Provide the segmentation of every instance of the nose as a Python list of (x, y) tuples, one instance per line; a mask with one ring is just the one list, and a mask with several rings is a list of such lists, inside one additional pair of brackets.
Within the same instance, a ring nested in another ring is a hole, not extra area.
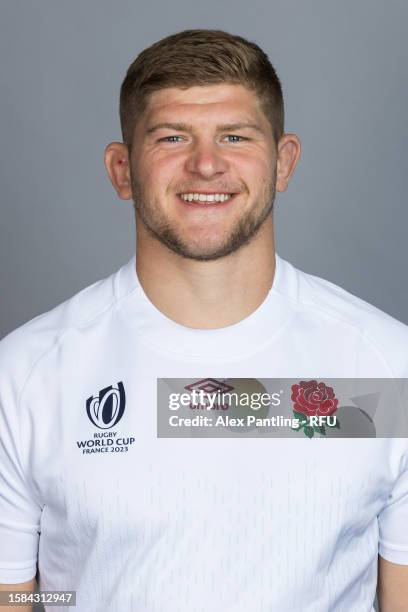
[(206, 179), (210, 179), (217, 175), (220, 175), (226, 172), (228, 168), (228, 164), (221, 151), (217, 147), (216, 142), (202, 141), (200, 142), (196, 142), (190, 151), (186, 164), (186, 169), (191, 173), (198, 175)]

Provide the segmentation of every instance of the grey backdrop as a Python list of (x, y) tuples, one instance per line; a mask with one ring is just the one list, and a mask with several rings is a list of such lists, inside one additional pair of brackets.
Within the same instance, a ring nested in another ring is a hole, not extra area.
[(302, 269), (329, 279), (408, 324), (408, 292), (406, 287), (408, 210), (406, 204), (407, 178), (406, 154), (407, 136), (407, 38), (408, 4), (402, 0), (308, 0), (236, 0), (224, 3), (214, 0), (194, 3), (188, 0), (159, 1), (103, 0), (2, 0), (0, 5), (1, 167), (1, 234), (0, 238), (1, 336), (31, 318), (51, 308), (89, 284), (113, 272), (133, 254), (135, 246), (132, 204), (118, 200), (104, 172), (103, 149), (109, 141), (119, 139), (118, 92), (127, 67), (141, 49), (163, 36), (188, 27), (216, 27), (239, 33), (263, 46), (281, 76), (286, 102), (286, 131), (295, 131), (303, 142), (303, 155), (287, 194), (278, 196), (275, 216), (278, 253)]

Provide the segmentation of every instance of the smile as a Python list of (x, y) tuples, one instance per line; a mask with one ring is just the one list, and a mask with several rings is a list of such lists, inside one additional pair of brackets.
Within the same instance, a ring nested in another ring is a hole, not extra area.
[(230, 199), (235, 194), (227, 193), (213, 193), (209, 194), (193, 192), (183, 193), (178, 195), (185, 201), (188, 202), (212, 202), (210, 203), (219, 202), (224, 202)]

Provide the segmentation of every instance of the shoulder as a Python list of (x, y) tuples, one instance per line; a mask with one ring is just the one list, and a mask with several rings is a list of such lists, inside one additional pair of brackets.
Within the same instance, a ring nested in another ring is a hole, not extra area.
[(4, 337), (0, 342), (0, 385), (7, 378), (18, 386), (28, 377), (30, 372), (39, 360), (61, 341), (70, 330), (76, 329), (102, 318), (109, 312), (122, 297), (118, 277), (124, 267), (104, 278), (93, 283), (50, 310), (32, 319), (15, 329)]
[[(408, 377), (408, 326), (375, 306), (329, 281), (314, 275), (301, 271), (288, 262), (281, 260), (284, 267), (286, 276), (292, 279), (292, 286), (291, 297), (297, 304), (297, 308), (302, 311), (306, 311), (323, 322), (332, 323), (343, 336), (345, 341), (350, 334), (360, 337), (362, 343), (370, 350), (375, 351), (389, 367), (393, 375), (397, 377)], [(292, 289), (296, 285), (296, 292)]]

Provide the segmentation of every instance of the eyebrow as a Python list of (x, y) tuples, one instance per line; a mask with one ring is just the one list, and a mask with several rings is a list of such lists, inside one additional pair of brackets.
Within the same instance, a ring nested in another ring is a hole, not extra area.
[[(160, 129), (168, 129), (177, 131), (188, 132), (192, 132), (195, 130), (191, 124), (180, 123), (178, 122), (175, 123), (163, 122), (160, 123), (156, 124), (146, 130), (146, 134), (150, 134)], [(223, 124), (217, 126), (217, 131), (219, 132), (239, 130), (247, 128), (248, 129), (253, 129), (263, 134), (264, 132), (260, 126), (255, 123), (243, 122), (237, 123)]]

